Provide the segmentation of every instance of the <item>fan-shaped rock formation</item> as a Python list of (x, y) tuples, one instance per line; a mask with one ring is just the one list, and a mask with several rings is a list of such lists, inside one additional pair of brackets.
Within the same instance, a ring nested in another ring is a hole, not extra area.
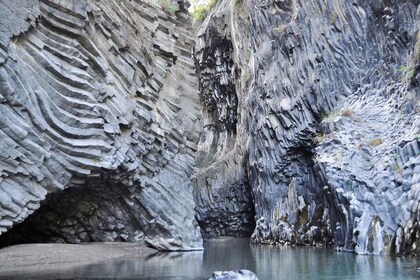
[(195, 154), (200, 124), (200, 114), (194, 65), (190, 55), (193, 40), (186, 10), (182, 3), (173, 6), (172, 13), (165, 12), (158, 4), (145, 1), (66, 1), (55, 0), (29, 1), (4, 1), (0, 3), (2, 34), (0, 75), (1, 85), (1, 152), (0, 203), (1, 231), (5, 232), (37, 210), (42, 202), (43, 206), (21, 226), (10, 232), (8, 243), (17, 238), (18, 242), (35, 240), (75, 242), (124, 240), (133, 241), (144, 239), (152, 246), (161, 249), (201, 249), (201, 237), (194, 215), (191, 176), (195, 166)]

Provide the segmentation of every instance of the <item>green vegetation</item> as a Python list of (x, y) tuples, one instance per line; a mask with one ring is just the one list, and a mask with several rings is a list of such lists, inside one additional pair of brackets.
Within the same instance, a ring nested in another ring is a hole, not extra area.
[(177, 8), (175, 4), (170, 0), (159, 0), (162, 7), (166, 12), (172, 15), (175, 15)]
[(415, 72), (413, 68), (408, 66), (403, 66), (398, 69), (402, 74), (402, 80), (404, 81), (408, 81), (412, 79), (414, 75)]
[(202, 21), (206, 18), (208, 14), (217, 3), (217, 0), (210, 0), (207, 4), (199, 5), (195, 6), (192, 10), (190, 10), (191, 17), (192, 15), (193, 22), (197, 22)]
[(369, 142), (369, 146), (370, 145), (375, 147), (380, 145), (383, 144), (384, 140), (383, 142), (383, 139), (379, 138), (376, 138), (372, 140)]
[(332, 112), (331, 112), (327, 115), (322, 117), (321, 123), (329, 123), (333, 121), (336, 117), (340, 116), (340, 113), (338, 111), (334, 111)]
[(395, 172), (399, 174), (401, 174), (403, 172), (403, 168), (397, 163), (395, 166)]
[(92, 162), (95, 164), (99, 164), (101, 162), (101, 158), (97, 157), (99, 158), (96, 158), (92, 159)]
[(317, 133), (313, 139), (314, 144), (315, 143), (319, 143), (323, 142), (324, 138), (325, 140), (325, 135), (321, 134), (322, 133)]
[(321, 118), (321, 123), (327, 123), (331, 122), (336, 118), (340, 116), (345, 117), (349, 117), (353, 115), (353, 110), (349, 108), (344, 108), (339, 111), (333, 111), (326, 115)]

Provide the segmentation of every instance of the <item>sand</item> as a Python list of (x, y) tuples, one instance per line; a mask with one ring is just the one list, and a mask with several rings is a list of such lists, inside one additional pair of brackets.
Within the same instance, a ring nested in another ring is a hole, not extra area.
[(157, 251), (146, 247), (142, 244), (130, 243), (114, 243), (91, 243), (78, 245), (70, 244), (25, 244), (7, 247), (0, 250), (0, 278), (4, 280), (6, 276), (17, 275), (27, 272), (33, 272), (40, 271), (44, 272), (70, 269), (77, 266), (82, 266), (116, 258), (134, 257), (143, 258)]

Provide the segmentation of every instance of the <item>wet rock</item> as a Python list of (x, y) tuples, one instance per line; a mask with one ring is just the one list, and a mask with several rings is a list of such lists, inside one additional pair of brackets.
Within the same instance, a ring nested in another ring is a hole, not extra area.
[(209, 280), (258, 280), (257, 276), (252, 272), (248, 270), (242, 269), (244, 270), (234, 271), (218, 271), (214, 272), (212, 276)]

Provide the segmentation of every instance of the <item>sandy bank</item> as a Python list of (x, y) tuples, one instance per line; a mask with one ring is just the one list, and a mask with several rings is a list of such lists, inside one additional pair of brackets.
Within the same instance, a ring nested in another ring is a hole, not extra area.
[(72, 267), (91, 264), (110, 259), (124, 257), (143, 258), (148, 255), (155, 253), (156, 251), (146, 247), (142, 244), (132, 243), (90, 243), (81, 245), (67, 244), (25, 244), (7, 247), (0, 250), (0, 278), (12, 275), (15, 273), (20, 274), (29, 271), (50, 271), (71, 269)]

